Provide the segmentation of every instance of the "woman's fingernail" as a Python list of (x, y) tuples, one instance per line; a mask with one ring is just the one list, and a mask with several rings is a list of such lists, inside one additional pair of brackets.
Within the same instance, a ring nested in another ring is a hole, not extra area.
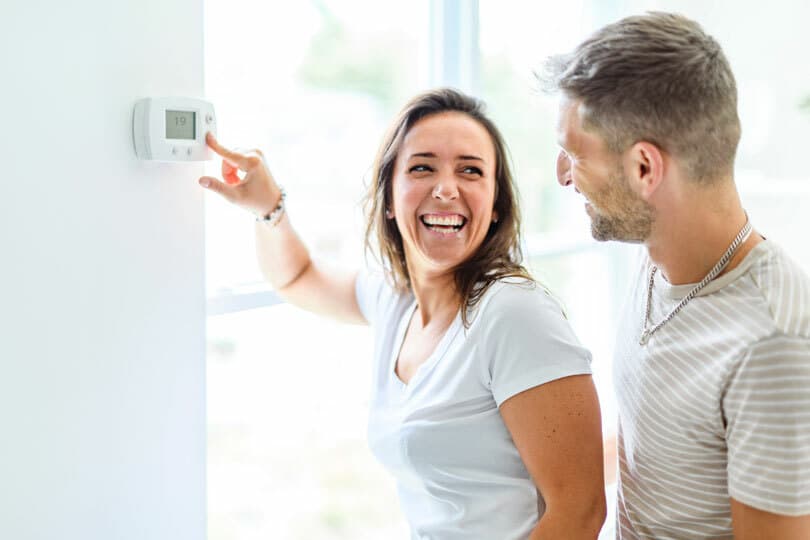
[(206, 178), (201, 178), (199, 181), (200, 185), (207, 188), (210, 184), (210, 180)]

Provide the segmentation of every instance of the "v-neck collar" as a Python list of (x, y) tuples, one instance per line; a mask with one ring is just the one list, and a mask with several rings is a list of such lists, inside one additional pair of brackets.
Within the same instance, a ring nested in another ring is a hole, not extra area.
[(404, 313), (400, 321), (388, 368), (389, 375), (393, 378), (395, 385), (405, 391), (410, 392), (422, 378), (424, 373), (428, 372), (443, 356), (458, 331), (461, 321), (460, 311), (458, 312), (433, 351), (423, 363), (418, 367), (408, 383), (403, 382), (396, 372), (397, 363), (408, 327), (417, 309), (417, 303), (415, 298), (411, 305)]

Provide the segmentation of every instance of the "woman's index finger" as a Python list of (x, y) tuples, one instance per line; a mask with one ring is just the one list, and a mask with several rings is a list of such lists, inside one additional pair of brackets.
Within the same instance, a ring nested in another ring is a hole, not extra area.
[(222, 157), (234, 166), (246, 170), (247, 168), (247, 157), (239, 153), (228, 149), (220, 144), (212, 133), (208, 132), (206, 135), (206, 144), (216, 153)]

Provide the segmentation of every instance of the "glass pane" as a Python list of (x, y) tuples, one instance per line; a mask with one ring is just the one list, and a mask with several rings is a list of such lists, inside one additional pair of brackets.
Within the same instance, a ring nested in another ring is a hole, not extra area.
[[(561, 236), (571, 242), (590, 239), (589, 226), (581, 211), (582, 205), (557, 185), (554, 166), (557, 153), (556, 134), (556, 99), (539, 93), (534, 74), (545, 57), (575, 46), (593, 25), (596, 12), (583, 0), (555, 4), (512, 2), (505, 3), (484, 0), (480, 4), (480, 37), (483, 97), (503, 134), (512, 153), (514, 172), (520, 190), (525, 229), (529, 237)], [(506, 4), (515, 9), (503, 9)]]
[[(297, 230), (317, 256), (357, 264), (362, 253), (360, 204), (365, 179), (370, 171), (377, 145), (394, 114), (409, 96), (416, 93), (426, 78), (422, 50), (427, 42), (427, 5), (424, 1), (394, 6), (356, 1), (335, 3), (315, 2), (260, 2), (253, 0), (206, 0), (206, 93), (217, 109), (220, 142), (233, 147), (259, 148), (264, 152), (276, 180), (288, 190), (288, 209)], [(209, 296), (221, 290), (262, 281), (254, 256), (253, 218), (211, 194), (206, 194), (207, 284)], [(218, 175), (219, 162), (208, 164), (208, 174)]]
[(540, 93), (534, 74), (546, 57), (572, 48), (601, 22), (603, 10), (599, 3), (582, 0), (556, 4), (484, 1), (480, 3), (480, 37), (483, 96), (495, 121), (501, 129), (512, 153), (515, 177), (520, 191), (529, 265), (533, 273), (561, 301), (580, 340), (593, 354), (594, 379), (599, 393), (603, 416), (603, 430), (608, 438), (614, 435), (616, 408), (611, 379), (612, 352), (620, 300), (628, 285), (626, 277), (633, 250), (617, 244), (599, 244), (592, 240), (583, 200), (556, 184), (555, 165), (558, 148), (556, 141), (556, 98)]
[(287, 304), (208, 318), (208, 519), (210, 540), (287, 539), (291, 540), (386, 539), (408, 538), (391, 476), (372, 458), (366, 442), (366, 425), (372, 350), (369, 328), (331, 323)]
[[(425, 79), (423, 48), (427, 42), (427, 2), (392, 5), (366, 2), (260, 2), (253, 0), (206, 0), (206, 95), (217, 107), (219, 138), (225, 146), (261, 148), (278, 182), (287, 189), (289, 217), (315, 257), (348, 267), (362, 264), (362, 218), (359, 204), (380, 138), (403, 101), (419, 90)], [(208, 318), (209, 538), (213, 540), (246, 539), (374, 539), (407, 537), (393, 482), (373, 458), (367, 446), (365, 429), (371, 355), (369, 330), (332, 323), (285, 305)], [(208, 296), (262, 282), (254, 254), (253, 217), (208, 193), (206, 197), (207, 280)], [(208, 166), (208, 174), (217, 175), (219, 163)]]

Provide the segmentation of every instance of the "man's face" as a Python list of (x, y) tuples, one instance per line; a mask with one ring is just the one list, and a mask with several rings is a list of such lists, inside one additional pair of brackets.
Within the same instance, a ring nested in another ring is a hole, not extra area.
[(611, 152), (602, 137), (593, 132), (582, 129), (581, 102), (563, 97), (561, 101), (558, 122), (558, 140), (561, 150), (557, 159), (557, 181), (563, 186), (573, 185), (576, 192), (586, 198), (585, 209), (591, 220), (592, 236), (598, 241), (615, 240), (634, 243), (644, 242), (650, 234), (653, 220), (653, 208), (630, 188), (630, 182), (620, 157)]

